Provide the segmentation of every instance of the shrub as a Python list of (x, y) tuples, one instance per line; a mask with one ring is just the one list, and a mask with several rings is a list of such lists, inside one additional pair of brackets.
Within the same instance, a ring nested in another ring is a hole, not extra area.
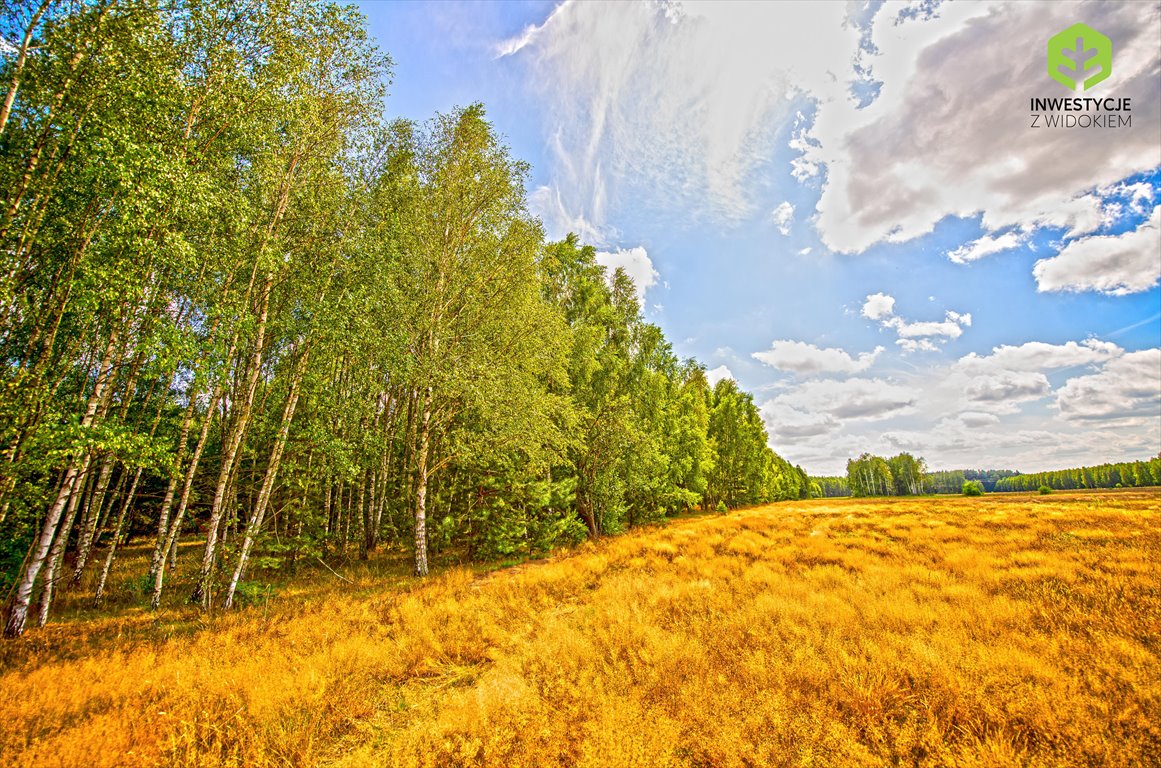
[(1047, 495), (1051, 493), (1052, 489), (1045, 485), (1039, 487), (1038, 491), (1040, 495)]
[(723, 514), (728, 513), (728, 508), (724, 501), (719, 501), (716, 507), (716, 512)]
[(237, 586), (234, 597), (235, 604), (239, 607), (253, 606), (261, 604), (268, 604), (275, 592), (273, 585), (261, 583), (254, 581), (240, 581)]
[(984, 494), (984, 489), (981, 483), (975, 480), (968, 480), (970, 481), (965, 481), (962, 487), (962, 492), (964, 496), (980, 496)]

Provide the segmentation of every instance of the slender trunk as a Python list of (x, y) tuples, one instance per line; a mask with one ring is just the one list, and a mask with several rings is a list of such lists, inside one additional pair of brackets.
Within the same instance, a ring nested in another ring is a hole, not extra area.
[(225, 513), (230, 480), (233, 473), (242, 439), (248, 427), (260, 373), (271, 292), (273, 284), (273, 274), (268, 274), (264, 280), (254, 347), (249, 364), (245, 393), (239, 405), (236, 418), (223, 443), (222, 465), (219, 474), (207, 530), (207, 538), (199, 578), (190, 600), (208, 610), (211, 605), (211, 584), (212, 572), (217, 553), (218, 531)]
[(332, 500), (333, 483), (328, 477), (325, 489), (324, 500), (324, 514), (326, 521), (324, 531), (326, 538), (326, 542), (330, 540), (331, 533), (334, 528)]
[(361, 560), (367, 560), (375, 545), (374, 528), (372, 523), (374, 496), (373, 487), (369, 489), (370, 481), (370, 470), (364, 470), (360, 479), (359, 499), (358, 504), (362, 522), (362, 543), (359, 556)]
[(83, 495), (83, 489), (89, 475), (87, 471), (78, 480), (78, 492), (72, 494), (69, 501), (64, 526), (54, 541), (45, 570), (45, 580), (38, 607), (38, 626), (42, 627), (46, 624), (54, 595), (58, 572), (79, 507), (79, 501)]
[(427, 551), (426, 518), (426, 501), (428, 486), (428, 454), (430, 446), (431, 426), (431, 414), (433, 391), (431, 387), (427, 387), (424, 392), (419, 432), (419, 444), (416, 456), (417, 474), (415, 521), (415, 574), (421, 577), (429, 574)]
[[(4, 606), (5, 621), (4, 635), (12, 639), (23, 634), (33, 591), (38, 577), (46, 560), (67, 504), (77, 489), (78, 479), (88, 469), (92, 452), (85, 450), (82, 457), (74, 458), (67, 469), (58, 495), (46, 514), (41, 531), (30, 550), (30, 554), (16, 583), (15, 590)], [(109, 339), (92, 393), (80, 423), (83, 429), (91, 426), (99, 406), (103, 402), (106, 388), (113, 372), (113, 359), (117, 340), (115, 331)]]
[(17, 52), (17, 56), (13, 68), (13, 72), (6, 97), (0, 112), (0, 136), (4, 133), (21, 80), (30, 45), (36, 26), (44, 12), (51, 5), (51, 0), (43, 0), (32, 17), (23, 37)]
[(351, 507), (353, 495), (353, 489), (347, 488), (346, 500), (343, 499), (344, 483), (340, 482), (339, 489), (340, 511), (340, 527), (342, 532), (340, 544), (340, 550), (345, 560), (346, 551), (350, 538), (350, 531)]
[(139, 467), (136, 471), (128, 493), (123, 501), (113, 535), (110, 541), (109, 549), (101, 572), (94, 596), (94, 605), (99, 606), (102, 602), (107, 582), (123, 532), (128, 513), (134, 499), (137, 487), (144, 468)]
[[(179, 479), (179, 472), (175, 470), (168, 481), (166, 490), (158, 516), (158, 525), (149, 573), (150, 580), (154, 580), (158, 571), (162, 564), (165, 545), (168, 539), (170, 517)], [(178, 449), (176, 464), (179, 468), (183, 461), (187, 446), (189, 432), (192, 424), (195, 402), (195, 398), (191, 397), (190, 404), (187, 408), (179, 434)]]
[(206, 445), (214, 413), (224, 389), (224, 384), (220, 384), (216, 387), (209, 403), (198, 441), (186, 470), (177, 509), (167, 524), (167, 532), (162, 539), (159, 525), (159, 543), (154, 556), (159, 561), (153, 573), (153, 585), (150, 606), (153, 611), (159, 607), (164, 586), (165, 562), (168, 557), (171, 570), (175, 567), (178, 539), (202, 453)]
[(67, 586), (69, 590), (76, 588), (81, 582), (103, 514), (104, 502), (115, 461), (111, 456), (107, 455), (102, 460), (97, 482), (86, 508), (82, 523), (80, 538), (77, 545), (77, 553), (72, 575)]
[(261, 527), (265, 513), (268, 507), (281, 462), (299, 396), (299, 388), (306, 368), (309, 352), (309, 347), (303, 351), (297, 363), (290, 386), (279, 429), (270, 456), (260, 492), (245, 531), (242, 548), (223, 603), (225, 609), (231, 608), (238, 583), (245, 568), (247, 560), (257, 534)]

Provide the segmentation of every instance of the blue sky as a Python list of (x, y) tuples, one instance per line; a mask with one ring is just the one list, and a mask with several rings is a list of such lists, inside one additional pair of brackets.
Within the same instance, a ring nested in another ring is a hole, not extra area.
[[(1161, 451), (1161, 180), (1161, 12), (1155, 4), (726, 3), (362, 2), (371, 33), (396, 62), (386, 113), (419, 120), (479, 100), (516, 155), (532, 163), (528, 203), (553, 239), (574, 231), (636, 280), (648, 320), (660, 324), (680, 355), (698, 357), (715, 376), (732, 376), (756, 396), (776, 451), (814, 473), (842, 473), (847, 458), (866, 450), (886, 455), (911, 450), (935, 468), (1006, 467), (1029, 471), (1152, 456)], [(1080, 20), (1114, 40), (1113, 74), (1084, 95), (1132, 99), (1131, 128), (1031, 128), (1030, 98), (1071, 95), (1045, 73), (1046, 40)]]

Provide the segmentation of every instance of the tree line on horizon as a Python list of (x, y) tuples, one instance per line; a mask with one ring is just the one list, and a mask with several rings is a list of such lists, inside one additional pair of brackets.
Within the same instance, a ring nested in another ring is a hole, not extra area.
[(0, 113), (0, 573), (7, 637), (48, 619), (55, 593), (92, 583), (94, 603), (104, 600), (116, 555), (131, 535), (149, 538), (152, 555), (143, 599), (158, 607), (183, 536), (200, 540), (197, 571), (178, 575), (191, 601), (205, 608), (232, 606), (254, 568), (286, 567), (321, 558), (366, 558), (384, 545), (410, 550), (417, 575), (429, 572), (429, 554), (454, 549), (472, 560), (531, 554), (696, 508), (717, 509), (810, 495), (807, 474), (774, 453), (752, 397), (727, 378), (711, 386), (700, 362), (679, 359), (659, 327), (645, 321), (633, 283), (621, 269), (610, 274), (575, 236), (550, 244), (525, 204), (527, 164), (512, 156), (478, 104), (441, 114), (424, 124), (381, 117), (391, 62), (368, 40), (364, 18), (351, 6), (302, 0), (51, 1), (3, 6), (0, 33), (13, 43), (1, 66), (7, 95)]
[(920, 494), (960, 494), (968, 483), (977, 484), (982, 492), (1034, 491), (1043, 488), (1058, 490), (1156, 486), (1161, 485), (1161, 455), (1147, 460), (1106, 464), (1026, 474), (1007, 469), (927, 471), (923, 458), (916, 459), (906, 452), (886, 459), (865, 452), (859, 458), (848, 460), (846, 476), (811, 476), (812, 494), (820, 497), (915, 495)]
[(997, 492), (1029, 491), (1047, 488), (1054, 490), (1076, 490), (1083, 489), (1161, 486), (1161, 455), (1150, 459), (1132, 462), (1107, 463), (1099, 465), (1016, 475), (999, 479), (994, 487)]

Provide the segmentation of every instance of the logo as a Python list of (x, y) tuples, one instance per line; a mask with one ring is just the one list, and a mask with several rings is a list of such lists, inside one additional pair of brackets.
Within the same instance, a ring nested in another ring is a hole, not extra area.
[(1112, 67), (1112, 41), (1106, 36), (1083, 23), (1078, 23), (1049, 38), (1047, 49), (1047, 66), (1050, 77), (1076, 92), (1082, 92), (1096, 85), (1110, 76)]

